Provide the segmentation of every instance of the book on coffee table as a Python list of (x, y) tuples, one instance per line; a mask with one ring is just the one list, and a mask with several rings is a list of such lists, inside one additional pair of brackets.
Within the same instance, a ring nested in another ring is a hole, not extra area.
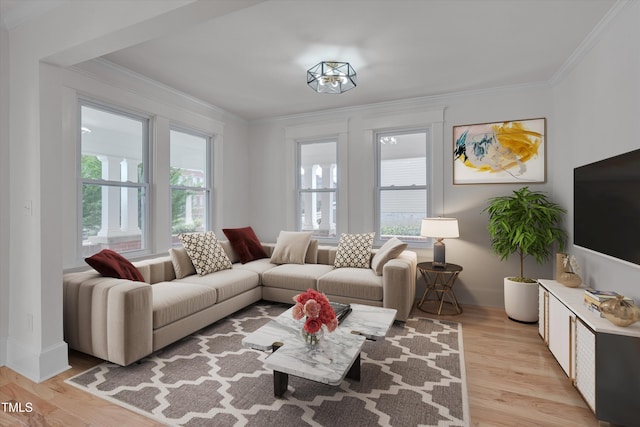
[(350, 304), (346, 304), (335, 302), (330, 302), (330, 304), (334, 311), (339, 324), (350, 314), (352, 310)]

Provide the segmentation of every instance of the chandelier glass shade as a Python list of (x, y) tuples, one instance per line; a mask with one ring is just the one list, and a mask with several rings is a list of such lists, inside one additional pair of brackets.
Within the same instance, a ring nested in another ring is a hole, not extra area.
[(307, 83), (312, 89), (319, 93), (332, 93), (337, 94), (345, 92), (356, 87), (356, 72), (348, 62), (322, 61), (307, 71)]

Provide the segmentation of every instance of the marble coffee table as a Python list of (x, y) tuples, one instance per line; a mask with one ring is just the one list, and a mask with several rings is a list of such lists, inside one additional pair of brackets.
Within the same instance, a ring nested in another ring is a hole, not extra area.
[(326, 332), (316, 348), (308, 348), (300, 334), (302, 322), (292, 319), (292, 308), (283, 313), (243, 339), (243, 346), (264, 351), (273, 350), (265, 362), (265, 367), (274, 371), (274, 394), (279, 397), (288, 389), (288, 374), (334, 386), (339, 385), (345, 377), (360, 380), (360, 352), (366, 339), (374, 340), (384, 338), (395, 318), (396, 310), (356, 304), (351, 304), (352, 311), (333, 333)]

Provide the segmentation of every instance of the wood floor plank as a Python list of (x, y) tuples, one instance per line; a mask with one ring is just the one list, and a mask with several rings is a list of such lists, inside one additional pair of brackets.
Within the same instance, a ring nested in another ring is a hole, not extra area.
[(511, 427), (590, 427), (600, 425), (538, 335), (537, 325), (520, 323), (509, 320), (503, 310), (492, 308), (465, 305), (463, 314), (455, 316), (438, 316), (426, 314), (414, 308), (413, 315), (462, 322), (471, 422), (472, 426)]
[[(475, 427), (590, 427), (606, 426), (606, 423), (599, 423), (553, 357), (538, 334), (537, 325), (522, 324), (509, 320), (502, 309), (464, 305), (464, 313), (454, 316), (434, 316), (413, 308), (413, 315), (453, 321), (462, 323), (471, 423)], [(13, 398), (26, 404), (26, 398), (34, 404), (34, 411), (28, 414), (15, 414), (0, 410), (0, 427), (49, 426), (83, 427), (88, 426), (143, 426), (155, 427), (163, 425), (150, 419), (87, 393), (63, 381), (102, 362), (98, 359), (71, 350), (69, 358), (71, 369), (43, 383), (36, 384), (5, 367), (0, 367), (0, 401)]]

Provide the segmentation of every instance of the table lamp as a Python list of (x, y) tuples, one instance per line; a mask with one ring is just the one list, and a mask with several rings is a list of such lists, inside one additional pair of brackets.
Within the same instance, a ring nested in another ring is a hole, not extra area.
[(445, 255), (445, 245), (442, 240), (445, 238), (455, 238), (459, 237), (458, 221), (454, 218), (445, 218), (439, 217), (437, 218), (423, 218), (421, 226), (421, 236), (435, 238), (434, 246), (433, 263), (433, 267), (446, 268)]

